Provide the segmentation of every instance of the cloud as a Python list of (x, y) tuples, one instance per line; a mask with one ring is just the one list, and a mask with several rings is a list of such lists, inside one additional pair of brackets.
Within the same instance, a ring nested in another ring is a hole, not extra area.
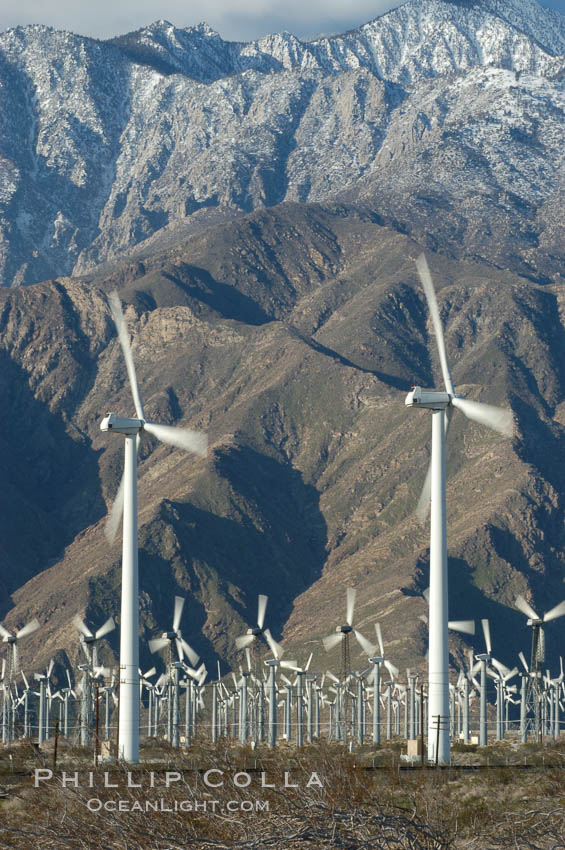
[[(17, 3), (3, 3), (0, 9), (0, 31), (16, 25), (42, 24), (100, 38), (107, 38), (146, 26), (158, 19), (166, 19), (178, 27), (189, 27), (205, 21), (226, 39), (248, 41), (266, 34), (286, 30), (302, 38), (322, 33), (342, 32), (359, 26), (401, 4), (401, 0), (311, 0), (288, 0), (283, 4), (273, 0), (198, 0), (88, 0), (21, 0)], [(542, 4), (557, 9), (565, 14), (565, 0), (542, 0)]]
[(352, 0), (346, 4), (341, 0), (310, 0), (307, 4), (300, 0), (289, 0), (284, 4), (270, 0), (238, 0), (237, 5), (231, 0), (166, 0), (96, 0), (20, 0), (22, 2), (6, 4), (6, 8), (0, 10), (0, 30), (20, 25), (42, 24), (100, 38), (107, 38), (140, 28), (160, 19), (166, 19), (178, 27), (194, 26), (204, 20), (226, 39), (248, 41), (269, 33), (287, 30), (300, 37), (323, 32), (339, 32), (359, 26), (400, 3), (383, 0)]

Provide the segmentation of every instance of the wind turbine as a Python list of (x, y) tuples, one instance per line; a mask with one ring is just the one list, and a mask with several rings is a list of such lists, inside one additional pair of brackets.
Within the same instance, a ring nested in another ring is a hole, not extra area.
[(545, 659), (545, 636), (543, 624), (565, 615), (565, 600), (552, 608), (541, 617), (536, 612), (523, 596), (519, 595), (516, 599), (514, 604), (516, 608), (528, 618), (527, 625), (532, 626), (532, 639), (530, 663), (529, 669), (523, 660), (528, 676), (525, 711), (526, 715), (526, 725), (528, 716), (533, 714), (533, 719), (535, 734), (539, 734), (541, 721), (540, 714), (542, 695), (541, 680), (542, 676), (541, 667)]
[(284, 652), (282, 648), (273, 638), (269, 629), (264, 627), (265, 615), (268, 601), (268, 597), (261, 593), (258, 597), (258, 605), (257, 622), (256, 626), (248, 628), (246, 634), (236, 638), (235, 642), (238, 649), (243, 649), (249, 647), (255, 648), (258, 638), (263, 636), (265, 639), (274, 656), (281, 658)]
[(108, 521), (107, 530), (110, 539), (115, 533), (123, 512), (122, 576), (120, 636), (120, 705), (118, 739), (118, 757), (133, 764), (139, 762), (139, 652), (138, 527), (137, 504), (137, 448), (144, 432), (150, 434), (163, 442), (203, 456), (207, 454), (207, 441), (205, 435), (196, 432), (158, 424), (146, 420), (139, 391), (129, 338), (118, 295), (114, 290), (109, 297), (109, 303), (124, 356), (134, 403), (136, 418), (120, 418), (114, 413), (108, 413), (100, 425), (101, 431), (119, 433), (125, 437), (125, 460), (122, 481)]
[(40, 626), (38, 620), (34, 618), (19, 630), (12, 633), (2, 625), (0, 623), (0, 634), (4, 643), (8, 643), (11, 647), (12, 651), (10, 670), (10, 678), (14, 677), (19, 672), (18, 651), (18, 642), (36, 631)]
[[(75, 615), (73, 619), (73, 623), (75, 627), (79, 632), (81, 636), (80, 638), (84, 653), (93, 669), (98, 666), (98, 661), (97, 644), (100, 639), (115, 629), (115, 623), (113, 617), (109, 617), (101, 627), (94, 633), (90, 630), (79, 616)], [(89, 649), (93, 650), (90, 653)]]
[(428, 501), (431, 495), (430, 550), (429, 656), (428, 717), (428, 758), (442, 764), (450, 763), (449, 712), (448, 588), (447, 569), (446, 489), (445, 442), (449, 414), (456, 407), (468, 418), (508, 436), (513, 434), (513, 419), (511, 411), (468, 400), (456, 394), (449, 370), (442, 326), (432, 280), (425, 256), (421, 254), (415, 262), (424, 290), (436, 337), (445, 391), (425, 391), (415, 386), (408, 394), (405, 401), (406, 407), (427, 409), (432, 411), (432, 441), (431, 462), (418, 509), (421, 518), (426, 515)]

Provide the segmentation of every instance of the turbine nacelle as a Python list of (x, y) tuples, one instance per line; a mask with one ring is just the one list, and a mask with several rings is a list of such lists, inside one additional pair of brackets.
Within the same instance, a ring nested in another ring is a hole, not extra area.
[(111, 431), (127, 435), (136, 435), (141, 431), (145, 424), (144, 420), (139, 419), (118, 417), (115, 413), (108, 413), (106, 417), (101, 421), (100, 430), (104, 432)]
[(353, 631), (353, 627), (347, 624), (340, 626), (336, 627), (336, 633), (340, 633), (347, 634)]
[(443, 392), (425, 391), (416, 385), (407, 395), (405, 401), (405, 405), (409, 407), (418, 407), (435, 410), (445, 409), (452, 403), (452, 397), (449, 393)]
[(527, 623), (528, 626), (539, 626), (543, 625), (544, 620), (537, 618), (539, 619), (528, 618)]

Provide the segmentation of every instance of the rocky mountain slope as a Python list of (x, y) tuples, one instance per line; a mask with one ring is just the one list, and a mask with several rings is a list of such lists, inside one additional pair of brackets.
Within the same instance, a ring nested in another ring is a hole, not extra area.
[[(174, 593), (188, 594), (183, 633), (209, 662), (218, 656), (235, 662), (234, 638), (255, 614), (257, 593), (269, 594), (269, 626), (299, 654), (314, 647), (319, 665), (328, 663), (318, 641), (344, 617), (345, 587), (353, 585), (359, 589), (358, 626), (369, 633), (378, 618), (395, 659), (409, 663), (424, 652), (424, 636), (418, 615), (425, 611), (427, 533), (413, 515), (429, 458), (430, 418), (403, 406), (411, 382), (433, 387), (438, 381), (437, 359), (413, 260), (421, 246), (377, 223), (366, 209), (309, 205), (283, 205), (201, 233), (144, 262), (132, 261), (79, 280), (65, 278), (0, 293), (2, 357), (10, 366), (2, 385), (2, 406), (12, 414), (1, 425), (4, 488), (2, 550), (4, 589), (13, 596), (6, 622), (22, 622), (39, 611), (43, 624), (28, 652), (76, 651), (71, 615), (84, 610), (93, 622), (119, 610), (120, 541), (109, 547), (102, 531), (107, 507), (114, 496), (122, 467), (122, 441), (99, 432), (99, 422), (108, 409), (130, 415), (132, 403), (119, 347), (108, 313), (105, 292), (117, 285), (124, 303), (147, 417), (206, 430), (212, 447), (207, 461), (147, 440), (140, 451), (140, 562), (144, 637), (168, 625)], [(563, 594), (563, 446), (564, 432), (562, 287), (544, 287), (509, 273), (431, 255), (456, 387), (471, 398), (513, 406), (517, 435), (510, 441), (456, 416), (450, 433), (448, 472), (452, 618), (491, 616), (499, 655), (527, 645), (526, 628), (511, 603), (519, 591), (545, 604)]]
[[(125, 307), (146, 413), (158, 421), (207, 430), (212, 450), (204, 461), (146, 439), (140, 450), (140, 556), (143, 637), (169, 625), (175, 592), (187, 596), (182, 632), (207, 660), (237, 661), (233, 640), (255, 616), (257, 593), (269, 594), (268, 625), (299, 656), (314, 648), (320, 670), (328, 663), (319, 643), (345, 616), (345, 587), (358, 587), (357, 626), (372, 638), (373, 621), (380, 619), (387, 646), (399, 667), (423, 656), (428, 534), (413, 515), (429, 459), (430, 418), (403, 405), (410, 384), (439, 385), (435, 345), (413, 259), (426, 247), (436, 282), (456, 388), (471, 398), (513, 407), (517, 428), (511, 441), (455, 416), (449, 436), (448, 475), (451, 618), (491, 617), (496, 656), (509, 661), (530, 639), (512, 600), (522, 592), (544, 611), (564, 597), (563, 461), (565, 416), (562, 172), (564, 20), (530, 0), (428, 0), (406, 4), (351, 33), (304, 44), (286, 33), (248, 44), (227, 43), (205, 26), (180, 31), (166, 21), (105, 43), (36, 26), (0, 34), (0, 361), (1, 566), (2, 618), (13, 626), (39, 615), (43, 628), (29, 640), (27, 653), (37, 661), (77, 655), (72, 615), (85, 612), (93, 623), (119, 610), (120, 543), (108, 546), (102, 528), (122, 471), (122, 442), (100, 432), (98, 424), (109, 408), (127, 416), (134, 409), (106, 297), (116, 287)], [(558, 654), (559, 621), (547, 627), (553, 661)]]

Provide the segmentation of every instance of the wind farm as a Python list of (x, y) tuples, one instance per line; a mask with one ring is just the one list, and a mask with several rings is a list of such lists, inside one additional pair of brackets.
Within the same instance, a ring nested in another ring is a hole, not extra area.
[[(161, 655), (165, 669), (152, 668), (143, 674), (139, 665), (138, 490), (137, 457), (148, 437), (206, 458), (207, 438), (201, 431), (157, 424), (145, 417), (127, 325), (117, 293), (112, 291), (107, 302), (124, 360), (136, 418), (127, 420), (109, 412), (102, 420), (101, 431), (125, 436), (125, 468), (104, 528), (108, 546), (113, 544), (123, 515), (118, 652), (115, 665), (105, 666), (99, 652), (117, 627), (112, 614), (97, 628), (90, 628), (78, 613), (73, 620), (80, 646), (75, 667), (58, 665), (59, 688), (52, 689), (53, 657), (42, 674), (20, 671), (19, 643), (42, 628), (36, 617), (17, 630), (0, 625), (3, 642), (11, 649), (2, 666), (2, 739), (5, 746), (21, 738), (36, 738), (40, 747), (53, 736), (56, 699), (60, 702), (55, 734), (101, 753), (101, 740), (107, 757), (133, 765), (140, 762), (140, 740), (165, 739), (172, 748), (187, 749), (202, 735), (217, 745), (219, 740), (231, 741), (233, 746), (303, 746), (323, 740), (350, 748), (404, 739), (409, 760), (416, 741), (421, 764), (450, 765), (453, 744), (489, 746), (489, 728), (496, 741), (511, 739), (521, 743), (560, 738), (565, 690), (562, 659), (558, 671), (544, 670), (545, 638), (542, 626), (565, 615), (565, 600), (540, 617), (521, 593), (512, 601), (515, 608), (527, 617), (533, 633), (529, 664), (524, 654), (502, 661), (493, 657), (489, 619), (481, 618), (486, 653), (476, 644), (467, 645), (468, 660), (455, 665), (449, 649), (448, 628), (474, 642), (475, 620), (448, 620), (446, 442), (453, 408), (461, 410), (468, 419), (510, 438), (514, 429), (512, 411), (468, 399), (455, 392), (449, 368), (439, 307), (426, 257), (422, 253), (414, 260), (432, 323), (445, 390), (441, 393), (413, 387), (405, 398), (405, 407), (431, 409), (433, 422), (431, 462), (415, 512), (425, 524), (430, 502), (429, 588), (422, 593), (428, 612), (419, 616), (427, 633), (425, 660), (413, 664), (401, 677), (400, 660), (385, 643), (377, 609), (363, 614), (364, 635), (355, 625), (356, 587), (344, 587), (345, 621), (339, 625), (339, 610), (333, 613), (334, 631), (316, 642), (291, 646), (296, 660), (285, 660), (285, 643), (275, 640), (266, 623), (268, 595), (258, 594), (256, 616), (250, 611), (247, 630), (234, 638), (235, 669), (229, 658), (218, 662), (218, 674), (213, 681), (197, 647), (188, 643), (180, 629), (187, 597), (177, 594), (171, 602), (173, 612), (170, 629), (148, 639), (149, 652)], [(520, 696), (516, 682), (518, 660), (523, 668)], [(105, 720), (103, 736), (98, 722), (102, 703)], [(35, 678), (41, 690), (31, 691), (28, 681)], [(494, 711), (497, 722), (488, 721)]]
[(504, 847), (559, 848), (565, 833), (564, 759), (565, 487), (565, 268), (562, 191), (565, 18), (533, 0), (411, 0), (345, 33), (299, 37), (286, 30), (247, 41), (229, 41), (208, 22), (192, 26), (160, 20), (106, 40), (40, 26), (15, 26), (0, 37), (0, 846), (42, 850), (188, 850), (346, 847), (352, 850), (479, 850)]

